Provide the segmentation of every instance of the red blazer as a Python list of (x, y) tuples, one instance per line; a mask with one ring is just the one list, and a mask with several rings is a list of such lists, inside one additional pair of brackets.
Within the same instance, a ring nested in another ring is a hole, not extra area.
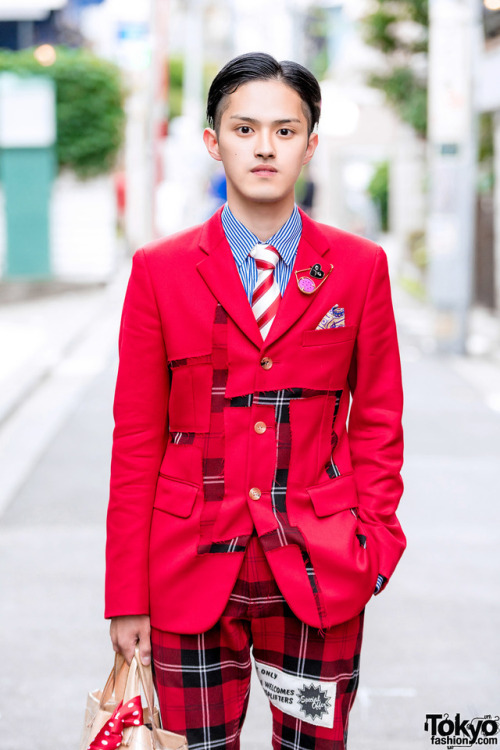
[[(106, 617), (149, 613), (154, 627), (178, 633), (201, 633), (219, 620), (234, 585), (249, 536), (257, 530), (278, 585), (293, 611), (304, 623), (323, 628), (345, 621), (360, 612), (373, 593), (378, 573), (389, 579), (406, 545), (395, 513), (402, 491), (401, 469), (403, 448), (401, 371), (386, 259), (383, 250), (370, 241), (312, 221), (302, 212), (303, 229), (294, 269), (309, 269), (315, 263), (333, 271), (318, 290), (309, 296), (300, 291), (293, 271), (267, 340), (262, 340), (227, 241), (218, 212), (204, 224), (151, 244), (136, 253), (123, 310), (119, 343), (120, 359), (114, 406), (115, 422), (107, 532)], [(325, 313), (335, 304), (345, 309), (345, 327), (315, 330)]]

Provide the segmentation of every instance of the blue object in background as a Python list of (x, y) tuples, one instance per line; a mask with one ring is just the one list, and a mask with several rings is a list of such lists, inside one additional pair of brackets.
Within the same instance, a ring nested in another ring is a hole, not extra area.
[(211, 178), (209, 187), (211, 195), (215, 198), (222, 204), (226, 202), (227, 198), (227, 186), (225, 174), (224, 172), (216, 172)]
[(105, 1), (103, 0), (71, 0), (71, 4), (73, 5), (80, 6), (85, 6), (92, 5), (101, 4)]

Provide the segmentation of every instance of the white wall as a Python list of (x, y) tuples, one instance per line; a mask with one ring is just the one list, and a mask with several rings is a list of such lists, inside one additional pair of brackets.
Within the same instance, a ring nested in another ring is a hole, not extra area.
[(116, 204), (112, 177), (106, 176), (84, 181), (80, 181), (70, 173), (65, 173), (58, 177), (54, 184), (51, 209), (51, 264), (54, 278), (81, 282), (108, 281), (116, 267), (118, 248), (116, 229)]

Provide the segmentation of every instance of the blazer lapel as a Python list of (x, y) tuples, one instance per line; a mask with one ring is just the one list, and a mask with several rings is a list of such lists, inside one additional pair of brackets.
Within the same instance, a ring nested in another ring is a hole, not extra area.
[(196, 265), (198, 270), (208, 287), (224, 308), (235, 323), (256, 346), (260, 349), (262, 345), (262, 337), (247, 297), (230, 248), (224, 233), (220, 217), (221, 209), (205, 223), (200, 240), (200, 247), (208, 256)]
[(329, 267), (323, 262), (323, 256), (329, 248), (328, 242), (315, 223), (304, 212), (300, 211), (303, 223), (302, 234), (291, 276), (276, 316), (264, 343), (242, 283), (231, 250), (224, 233), (220, 216), (222, 208), (204, 224), (200, 240), (200, 247), (207, 255), (196, 267), (209, 288), (236, 324), (259, 349), (266, 347), (288, 331), (290, 327), (296, 323), (315, 299), (324, 295), (325, 289), (331, 285), (335, 269), (317, 292), (307, 295), (298, 289), (294, 270), (310, 269), (314, 263), (321, 263), (324, 270), (328, 273)]
[(327, 240), (314, 223), (304, 212), (300, 211), (303, 223), (302, 235), (298, 246), (296, 259), (292, 271), (291, 276), (282, 299), (275, 319), (266, 338), (266, 346), (272, 343), (288, 331), (290, 327), (297, 322), (314, 300), (324, 295), (325, 291), (331, 284), (335, 273), (335, 268), (318, 290), (309, 295), (300, 291), (298, 287), (295, 272), (311, 268), (313, 264), (320, 263), (326, 274), (330, 269), (330, 264), (324, 264), (323, 256), (329, 248)]

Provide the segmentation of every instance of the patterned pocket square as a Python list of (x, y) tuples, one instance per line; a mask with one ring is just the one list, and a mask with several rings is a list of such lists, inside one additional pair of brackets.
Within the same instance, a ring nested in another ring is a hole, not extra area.
[(316, 330), (321, 329), (326, 329), (340, 327), (345, 327), (345, 310), (336, 304), (328, 311), (316, 328)]

